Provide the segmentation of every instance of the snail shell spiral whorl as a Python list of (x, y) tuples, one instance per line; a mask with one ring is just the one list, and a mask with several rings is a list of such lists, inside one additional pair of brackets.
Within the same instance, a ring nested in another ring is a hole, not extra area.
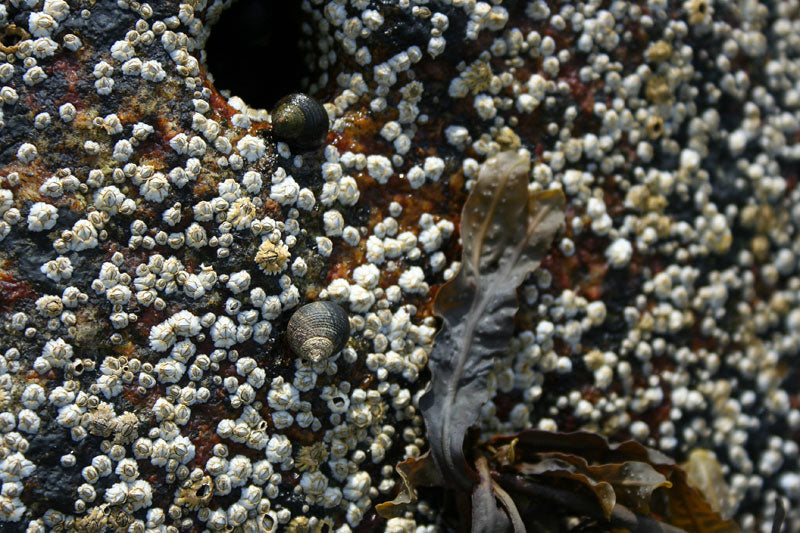
[(287, 326), (287, 339), (290, 347), (294, 353), (313, 362), (317, 362), (327, 358), (341, 350), (345, 345), (350, 336), (350, 325), (348, 315), (338, 304), (328, 301), (317, 301), (302, 306), (292, 315)]
[(320, 102), (310, 96), (300, 93), (295, 93), (286, 96), (277, 102), (271, 113), (272, 117), (273, 132), (276, 137), (296, 147), (304, 149), (311, 149), (321, 145), (324, 141), (329, 128), (329, 120), (327, 112)]

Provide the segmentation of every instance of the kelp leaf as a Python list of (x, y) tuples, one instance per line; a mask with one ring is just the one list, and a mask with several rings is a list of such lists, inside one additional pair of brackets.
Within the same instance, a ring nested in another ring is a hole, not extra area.
[(782, 497), (776, 495), (775, 502), (776, 507), (774, 517), (773, 525), (770, 533), (781, 533), (783, 529), (783, 525), (786, 517), (786, 511)]
[(494, 482), (491, 477), (487, 461), (484, 456), (475, 461), (479, 479), (472, 492), (472, 533), (501, 533), (509, 530), (510, 525), (508, 517), (505, 512), (501, 511), (498, 507), (493, 488)]
[(578, 431), (566, 433), (552, 432), (536, 429), (528, 429), (516, 434), (496, 436), (485, 443), (486, 447), (500, 451), (514, 442), (514, 456), (518, 458), (527, 458), (544, 453), (557, 453), (570, 454), (581, 457), (590, 463), (599, 464), (622, 463), (628, 461), (641, 461), (653, 466), (676, 467), (675, 461), (660, 452), (634, 441), (627, 441), (617, 444), (613, 444), (599, 434), (586, 431)]
[(416, 486), (433, 486), (442, 485), (442, 480), (435, 463), (430, 456), (430, 451), (417, 458), (410, 458), (397, 464), (396, 469), (402, 480), (402, 485), (400, 491), (394, 500), (375, 505), (377, 511), (383, 518), (392, 518), (402, 516), (410, 504), (416, 502), (417, 498)]
[(492, 366), (494, 356), (505, 348), (513, 331), (513, 318), (518, 308), (516, 290), (527, 274), (537, 268), (564, 222), (564, 196), (558, 189), (528, 195), (529, 158), (509, 150), (492, 157), (481, 166), (477, 180), (464, 206), (461, 218), (462, 266), (458, 275), (440, 288), (434, 302), (434, 312), (444, 320), (429, 362), (432, 375), (430, 387), (420, 401), (433, 456), (447, 484), (471, 492), (473, 476), (464, 457), (463, 446), (466, 431), (477, 419), (480, 407), (487, 401), (486, 377)]
[[(573, 472), (578, 473), (592, 482), (587, 483), (600, 500), (606, 518), (610, 517), (615, 501), (636, 509), (644, 508), (649, 504), (653, 491), (660, 487), (671, 487), (671, 483), (660, 473), (647, 463), (636, 461), (595, 465), (590, 465), (585, 458), (573, 454), (551, 453), (538, 454), (542, 460), (538, 464), (544, 463), (549, 460), (569, 464)], [(614, 495), (613, 499), (604, 495), (610, 490)], [(599, 491), (596, 487), (602, 487)]]
[[(646, 463), (665, 478), (672, 486), (665, 484), (653, 490), (651, 494), (658, 493), (659, 497), (651, 499), (651, 516), (655, 515), (665, 522), (691, 533), (736, 533), (740, 530), (734, 521), (723, 518), (706, 500), (701, 492), (689, 484), (686, 472), (671, 459), (660, 452), (634, 441), (612, 444), (598, 434), (582, 431), (570, 433), (558, 433), (532, 429), (512, 435), (503, 435), (492, 438), (485, 445), (486, 449), (497, 450), (495, 457), (505, 458), (512, 457), (518, 462), (533, 461), (547, 454), (561, 454), (578, 457), (597, 468), (597, 465), (623, 463), (634, 461)], [(625, 491), (620, 487), (616, 492), (621, 504)], [(580, 463), (574, 457), (570, 463)]]
[(669, 505), (668, 511), (669, 517), (667, 521), (671, 524), (682, 528), (691, 533), (737, 533), (741, 530), (731, 519), (724, 520), (719, 513), (713, 509), (703, 496), (701, 492), (690, 485), (685, 472), (676, 466), (670, 477), (673, 487), (668, 491)]
[(577, 482), (588, 488), (594, 494), (606, 518), (609, 519), (616, 503), (616, 495), (614, 489), (610, 483), (598, 479), (591, 475), (588, 469), (558, 457), (547, 457), (536, 463), (523, 463), (515, 467), (520, 474), (527, 476), (558, 477)]
[(513, 528), (514, 533), (526, 533), (527, 530), (525, 525), (514, 500), (500, 485), (493, 481), (492, 483), (495, 496), (504, 508)]
[(681, 465), (686, 472), (689, 483), (701, 492), (714, 510), (720, 513), (723, 518), (729, 518), (733, 515), (734, 511), (730, 496), (730, 492), (720, 465), (712, 453), (708, 450), (698, 448), (692, 451), (689, 455), (687, 462)]
[(653, 467), (646, 463), (637, 461), (629, 461), (622, 463), (590, 466), (589, 471), (598, 478), (612, 485), (620, 502), (635, 509), (645, 508), (649, 503), (654, 490), (660, 487), (671, 487), (671, 484), (664, 475), (656, 471)]

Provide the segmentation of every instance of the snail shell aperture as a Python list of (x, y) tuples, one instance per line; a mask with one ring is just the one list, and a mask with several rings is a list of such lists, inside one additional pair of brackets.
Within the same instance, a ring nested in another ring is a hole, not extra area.
[(345, 345), (350, 336), (350, 325), (348, 315), (338, 304), (328, 301), (317, 301), (302, 306), (292, 315), (287, 326), (287, 338), (290, 347), (295, 354), (315, 362), (321, 361), (340, 351)]
[(273, 132), (276, 137), (287, 142), (291, 145), (301, 148), (309, 149), (321, 145), (324, 141), (329, 128), (329, 120), (327, 112), (320, 102), (310, 96), (300, 93), (296, 93), (286, 96), (277, 102), (271, 113), (272, 118)]

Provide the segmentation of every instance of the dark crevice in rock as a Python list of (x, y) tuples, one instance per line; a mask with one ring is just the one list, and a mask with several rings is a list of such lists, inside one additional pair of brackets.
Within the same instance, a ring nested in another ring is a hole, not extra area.
[(260, 0), (239, 0), (222, 14), (219, 21), (213, 26), (206, 48), (206, 63), (218, 89), (230, 91), (232, 95), (241, 97), (249, 107), (269, 108), (279, 99), (287, 94), (299, 91), (302, 87), (302, 78), (307, 76), (311, 66), (306, 64), (301, 42), (303, 15), (299, 2), (264, 2)]

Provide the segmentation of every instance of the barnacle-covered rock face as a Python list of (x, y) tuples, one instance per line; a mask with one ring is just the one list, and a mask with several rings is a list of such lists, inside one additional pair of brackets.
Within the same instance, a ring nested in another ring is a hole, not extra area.
[[(438, 502), (419, 504), (411, 515), (383, 522), (373, 508), (397, 492), (396, 463), (427, 448), (417, 400), (428, 382), (427, 363), (436, 330), (430, 295), (459, 269), (459, 212), (482, 163), (500, 151), (517, 150), (530, 161), (529, 190), (562, 189), (566, 198), (566, 228), (540, 267), (521, 287), (515, 334), (488, 379), (490, 396), (480, 415), (483, 436), (525, 428), (594, 430), (616, 439), (632, 437), (684, 460), (698, 447), (714, 451), (730, 488), (727, 507), (747, 532), (770, 529), (776, 495), (787, 499), (792, 524), (800, 522), (798, 350), (800, 346), (798, 166), (800, 133), (798, 10), (792, 2), (546, 2), (308, 0), (302, 3), (309, 82), (294, 89), (317, 99), (327, 115), (309, 147), (279, 136), (274, 115), (216, 87), (203, 63), (206, 41), (230, 1), (88, 2), (73, 0), (12, 1), (0, 6), (0, 511), (2, 531), (101, 530), (267, 531), (325, 527), (350, 530), (434, 528)], [(294, 310), (310, 301), (333, 301), (345, 311), (352, 331), (346, 347), (316, 361), (294, 355), (285, 336)], [(253, 57), (252, 70), (269, 70), (269, 58)]]

